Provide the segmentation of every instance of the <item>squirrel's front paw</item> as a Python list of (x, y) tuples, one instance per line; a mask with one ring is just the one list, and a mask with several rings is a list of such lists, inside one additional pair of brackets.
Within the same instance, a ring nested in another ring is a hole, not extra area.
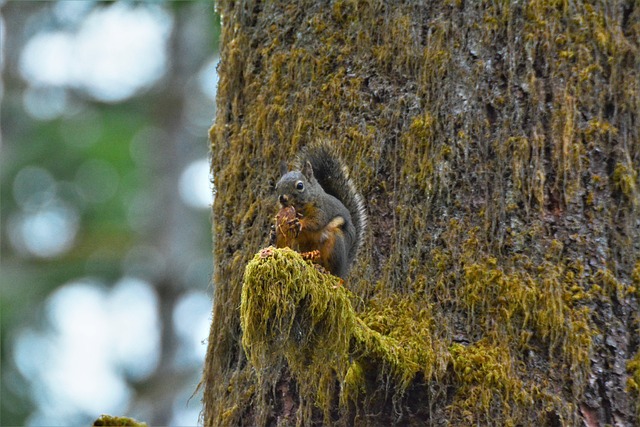
[(304, 252), (300, 253), (303, 259), (307, 260), (311, 260), (314, 263), (318, 263), (321, 259), (321, 254), (319, 250), (311, 250), (313, 251)]
[(290, 219), (287, 222), (288, 227), (289, 225), (289, 229), (295, 232), (295, 236), (297, 237), (302, 230), (302, 224), (300, 221), (299, 215), (294, 218)]

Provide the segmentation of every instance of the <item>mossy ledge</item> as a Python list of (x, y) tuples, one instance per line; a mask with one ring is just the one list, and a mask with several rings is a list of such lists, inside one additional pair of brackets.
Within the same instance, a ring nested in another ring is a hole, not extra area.
[[(324, 418), (327, 422), (333, 417), (326, 409), (334, 398), (338, 397), (340, 410), (345, 410), (366, 387), (367, 372), (373, 368), (382, 373), (394, 384), (392, 395), (401, 396), (419, 372), (430, 375), (433, 360), (430, 346), (421, 345), (431, 321), (429, 316), (418, 316), (414, 325), (415, 336), (404, 334), (404, 339), (399, 340), (370, 328), (357, 314), (352, 305), (353, 295), (343, 286), (339, 278), (321, 272), (297, 253), (287, 248), (279, 249), (270, 247), (259, 252), (246, 267), (240, 309), (243, 348), (260, 381), (271, 382), (274, 387), (284, 361), (296, 383), (300, 394), (300, 416), (310, 416), (314, 407), (325, 409)], [(368, 321), (386, 322), (368, 311)]]
[[(571, 370), (575, 378), (574, 395), (581, 395), (591, 347), (590, 332), (586, 320), (575, 316), (587, 314), (581, 308), (552, 318), (546, 310), (564, 303), (537, 295), (531, 298), (542, 301), (540, 309), (526, 308), (520, 319), (516, 307), (483, 308), (466, 300), (459, 302), (476, 321), (484, 324), (499, 313), (505, 313), (506, 318), (497, 320), (496, 324), (516, 328), (511, 333), (525, 337), (516, 348), (511, 348), (496, 331), (476, 340), (442, 335), (434, 304), (418, 297), (396, 294), (378, 297), (364, 304), (335, 276), (324, 274), (293, 250), (269, 247), (257, 253), (245, 268), (240, 309), (243, 348), (259, 386), (251, 390), (269, 390), (270, 396), (244, 397), (243, 401), (264, 399), (258, 406), (261, 420), (271, 419), (268, 408), (288, 404), (280, 402), (283, 382), (294, 380), (286, 385), (290, 410), (284, 412), (290, 423), (366, 425), (367, 421), (358, 416), (375, 412), (370, 409), (393, 406), (390, 422), (431, 419), (431, 410), (446, 413), (454, 425), (468, 425), (488, 422), (498, 414), (507, 426), (521, 424), (538, 412), (539, 423), (549, 416), (568, 422), (573, 419), (571, 408), (557, 396), (547, 382), (526, 369), (519, 355), (537, 347), (529, 341), (534, 332), (523, 326), (533, 321), (538, 339), (548, 339), (552, 349), (563, 343), (559, 351), (549, 350), (558, 365)], [(509, 292), (528, 288), (515, 277), (495, 271), (495, 260), (488, 260), (486, 275), (478, 276), (470, 272), (484, 270), (477, 263), (465, 268), (466, 285), (483, 290), (497, 279), (504, 298), (517, 305), (530, 299)], [(536, 288), (547, 284), (549, 280), (531, 278), (525, 281)], [(572, 337), (559, 334), (560, 324), (566, 323)], [(429, 402), (440, 402), (441, 406), (429, 409)], [(463, 288), (464, 293), (473, 298), (472, 289)], [(575, 328), (586, 321), (583, 333)], [(286, 420), (278, 419), (275, 424), (288, 425)], [(294, 401), (294, 389), (298, 392), (299, 400)]]
[(112, 416), (103, 414), (99, 418), (94, 421), (93, 426), (120, 426), (143, 427), (147, 427), (147, 424), (128, 417), (124, 417)]

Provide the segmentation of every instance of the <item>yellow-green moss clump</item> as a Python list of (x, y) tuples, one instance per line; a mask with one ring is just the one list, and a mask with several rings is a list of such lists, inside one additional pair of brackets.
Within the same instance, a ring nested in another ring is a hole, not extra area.
[(508, 347), (492, 345), (487, 340), (483, 340), (466, 347), (460, 344), (455, 344), (450, 348), (453, 361), (453, 369), (460, 387), (456, 394), (456, 398), (449, 409), (452, 413), (452, 418), (467, 421), (468, 425), (491, 424), (492, 417), (491, 409), (496, 407), (501, 409), (503, 421), (505, 425), (523, 424), (527, 422), (519, 408), (520, 404), (531, 408), (534, 397), (534, 390), (528, 388), (515, 372), (514, 365), (515, 361), (511, 357)]
[(556, 349), (564, 363), (572, 372), (580, 386), (573, 391), (577, 397), (580, 393), (589, 367), (592, 348), (590, 321), (591, 312), (588, 308), (581, 305), (581, 299), (587, 299), (587, 295), (577, 298), (575, 292), (581, 292), (580, 279), (573, 270), (563, 265), (549, 262), (528, 268), (522, 266), (510, 273), (498, 266), (496, 258), (490, 258), (464, 266), (464, 278), (457, 294), (457, 299), (470, 315), (471, 322), (481, 328), (489, 336), (497, 340), (509, 338), (513, 347), (522, 350), (529, 349), (529, 341), (532, 336), (547, 343), (551, 355)]
[(636, 400), (636, 411), (638, 416), (640, 416), (640, 351), (638, 351), (634, 357), (629, 361), (627, 365), (627, 369), (630, 375), (627, 381), (627, 385), (628, 391), (634, 395)]
[[(429, 313), (406, 301), (397, 300), (398, 304), (387, 304), (379, 312), (372, 308), (359, 318), (351, 305), (353, 295), (343, 287), (339, 278), (322, 273), (297, 253), (287, 248), (277, 249), (270, 247), (258, 253), (246, 268), (240, 308), (243, 347), (260, 381), (276, 382), (284, 361), (299, 387), (302, 413), (309, 418), (313, 407), (307, 405), (310, 401), (320, 408), (325, 409), (338, 392), (342, 408), (366, 389), (363, 366), (374, 366), (395, 383), (394, 392), (401, 395), (419, 372), (431, 378), (435, 359), (432, 350), (430, 331), (433, 321)], [(325, 420), (331, 415), (325, 410)]]
[(116, 417), (102, 414), (99, 418), (94, 421), (93, 426), (118, 426), (143, 427), (147, 427), (147, 424), (143, 422), (140, 422), (132, 418), (126, 417)]
[(638, 260), (635, 264), (635, 266), (632, 272), (632, 285), (626, 290), (631, 294), (636, 293), (639, 298), (640, 298), (640, 260)]
[(632, 201), (634, 205), (637, 204), (636, 184), (638, 177), (638, 172), (622, 163), (618, 163), (615, 168), (613, 174), (613, 180), (615, 185), (628, 199)]
[[(483, 338), (471, 343), (451, 343), (451, 337), (434, 335), (447, 325), (437, 323), (432, 306), (419, 293), (411, 296), (397, 293), (374, 298), (358, 312), (352, 306), (363, 304), (336, 277), (322, 273), (294, 251), (269, 247), (258, 253), (246, 268), (240, 308), (243, 347), (263, 389), (274, 389), (280, 379), (283, 368), (287, 367), (300, 393), (299, 419), (310, 421), (315, 408), (323, 411), (325, 421), (331, 421), (330, 402), (339, 402), (340, 411), (347, 411), (351, 403), (365, 402), (379, 391), (379, 384), (387, 384), (387, 393), (400, 402), (406, 391), (418, 383), (448, 387), (450, 396), (446, 410), (453, 425), (487, 423), (499, 416), (503, 425), (518, 425), (532, 419), (544, 420), (548, 411), (565, 421), (572, 420), (572, 411), (555, 395), (552, 383), (571, 371), (573, 392), (579, 398), (584, 386), (592, 344), (588, 310), (580, 305), (589, 295), (573, 298), (580, 275), (573, 269), (559, 269), (552, 264), (530, 268), (538, 274), (528, 274), (526, 268), (508, 275), (492, 257), (483, 262), (461, 259), (463, 278), (452, 283), (461, 282), (454, 299), (458, 310), (471, 320), (471, 325), (484, 331)], [(543, 380), (538, 371), (528, 371), (521, 358), (521, 353), (530, 353), (541, 361), (554, 357), (557, 373)], [(550, 353), (536, 355), (542, 342)], [(443, 271), (456, 271), (454, 264)], [(461, 245), (469, 249), (471, 243)]]
[(288, 249), (267, 248), (258, 254), (246, 267), (240, 307), (241, 325), (243, 332), (242, 345), (260, 380), (272, 381), (278, 375), (283, 356), (292, 374), (298, 381), (302, 398), (316, 401), (318, 406), (326, 408), (333, 392), (335, 378), (345, 378), (349, 366), (348, 353), (349, 343), (356, 322), (347, 291), (341, 286), (338, 278), (322, 274), (309, 264), (297, 253)]
[(372, 300), (363, 312), (359, 314), (359, 321), (366, 327), (356, 330), (356, 338), (363, 348), (367, 350), (370, 356), (389, 362), (390, 367), (395, 369), (394, 375), (398, 383), (398, 389), (402, 392), (408, 387), (417, 374), (421, 373), (426, 380), (441, 377), (447, 367), (448, 359), (444, 344), (434, 336), (435, 320), (429, 306), (418, 304), (415, 300), (398, 294)]

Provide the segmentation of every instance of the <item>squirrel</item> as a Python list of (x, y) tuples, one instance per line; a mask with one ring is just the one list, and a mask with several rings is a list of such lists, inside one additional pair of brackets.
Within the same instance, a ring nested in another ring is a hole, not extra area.
[(275, 186), (280, 207), (271, 235), (272, 242), (277, 247), (290, 247), (321, 266), (332, 274), (345, 279), (362, 243), (367, 220), (362, 198), (349, 178), (347, 169), (337, 153), (325, 143), (304, 147), (298, 156), (296, 168), (288, 173), (285, 165), (281, 165), (282, 176)]

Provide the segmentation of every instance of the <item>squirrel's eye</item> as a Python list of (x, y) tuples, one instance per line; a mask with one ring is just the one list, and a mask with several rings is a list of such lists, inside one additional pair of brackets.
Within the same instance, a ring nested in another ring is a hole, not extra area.
[(296, 184), (296, 189), (298, 190), (302, 190), (304, 189), (304, 185), (302, 181), (298, 181)]

